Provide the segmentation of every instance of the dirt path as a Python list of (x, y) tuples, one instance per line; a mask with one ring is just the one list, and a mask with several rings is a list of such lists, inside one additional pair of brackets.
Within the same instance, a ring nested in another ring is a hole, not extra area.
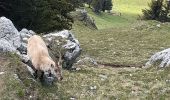
[(107, 63), (97, 62), (99, 65), (106, 66), (114, 68), (119, 68), (130, 67), (128, 68), (133, 67), (138, 68), (142, 68), (143, 65), (141, 64), (119, 64)]

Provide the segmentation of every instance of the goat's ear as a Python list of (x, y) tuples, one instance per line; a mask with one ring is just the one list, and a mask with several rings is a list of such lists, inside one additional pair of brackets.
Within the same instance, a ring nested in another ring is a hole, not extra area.
[(51, 67), (54, 68), (54, 66), (55, 65), (51, 64)]

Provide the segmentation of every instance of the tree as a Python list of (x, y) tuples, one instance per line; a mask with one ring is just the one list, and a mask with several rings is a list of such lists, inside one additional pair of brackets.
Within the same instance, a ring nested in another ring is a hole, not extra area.
[(107, 10), (110, 12), (111, 9), (112, 11), (112, 5), (113, 7), (112, 0), (105, 0), (103, 3), (102, 8), (103, 13), (106, 9)]
[(93, 0), (85, 0), (83, 1), (89, 5), (89, 8), (91, 8), (91, 5)]
[(170, 1), (166, 0), (168, 1), (164, 1), (166, 2), (162, 7), (162, 9), (160, 15), (159, 20), (163, 22), (170, 22), (170, 19), (168, 15), (170, 12)]
[(72, 4), (74, 7), (75, 8), (77, 8), (83, 6), (84, 0), (66, 0), (67, 2)]
[(95, 13), (100, 13), (101, 9), (102, 11), (103, 4), (105, 0), (93, 0), (92, 3), (93, 9)]
[[(70, 12), (74, 10), (74, 9), (73, 5), (72, 5), (65, 0), (1, 0), (0, 3), (0, 11), (2, 11), (1, 16), (5, 16), (11, 19), (14, 23), (18, 29), (24, 28), (24, 27), (26, 28), (35, 30), (37, 32), (47, 32), (57, 30), (67, 29), (71, 29), (71, 25), (73, 21), (73, 19), (67, 14)], [(4, 10), (3, 9), (3, 8), (7, 9), (6, 11)]]
[(169, 21), (170, 21), (170, 18), (168, 18), (168, 14), (170, 13), (170, 1), (164, 0), (152, 0), (150, 4), (149, 5), (149, 9), (146, 9), (142, 10), (143, 14), (143, 19), (152, 20), (157, 20), (162, 22)]
[(149, 2), (149, 9), (142, 10), (142, 11), (144, 15), (144, 17), (143, 15), (144, 19), (154, 19), (152, 20), (158, 19), (162, 8), (163, 2), (163, 0), (152, 0), (150, 4)]
[(112, 4), (112, 0), (93, 0), (92, 4), (94, 11), (94, 12), (99, 13), (101, 12), (99, 11), (103, 11), (104, 12), (106, 10), (110, 11), (111, 10), (113, 5)]

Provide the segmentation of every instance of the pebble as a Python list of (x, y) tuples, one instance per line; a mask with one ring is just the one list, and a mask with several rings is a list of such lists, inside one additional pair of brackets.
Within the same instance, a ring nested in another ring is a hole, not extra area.
[(91, 86), (90, 89), (92, 90), (96, 90), (97, 88), (97, 86)]
[(160, 24), (155, 25), (158, 27), (160, 27)]
[(129, 75), (132, 76), (132, 74)]
[(2, 75), (6, 72), (0, 72), (0, 75)]
[(70, 100), (77, 100), (73, 97), (71, 97)]
[(105, 75), (100, 74), (99, 77), (104, 78), (102, 79), (107, 79), (107, 76)]

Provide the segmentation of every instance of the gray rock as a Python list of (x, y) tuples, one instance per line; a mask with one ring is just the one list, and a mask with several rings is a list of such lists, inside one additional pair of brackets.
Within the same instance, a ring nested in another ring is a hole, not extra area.
[(22, 54), (27, 54), (27, 44), (26, 43), (22, 43), (20, 47), (16, 49)]
[(28, 62), (29, 60), (29, 59), (28, 55), (23, 54), (20, 56), (23, 62)]
[(20, 33), (21, 39), (21, 45), (18, 49), (21, 53), (22, 54), (26, 54), (27, 50), (27, 45), (28, 39), (32, 36), (36, 34), (34, 31), (25, 29), (24, 27), (19, 33)]
[(97, 86), (90, 86), (91, 91), (92, 90), (96, 90), (97, 88)]
[(90, 28), (97, 29), (97, 26), (96, 26), (94, 18), (89, 16), (87, 12), (84, 8), (80, 8), (76, 9), (76, 11), (72, 12), (71, 15), (72, 16), (74, 20), (78, 20), (83, 22), (84, 24), (85, 25), (89, 27)]
[[(65, 30), (58, 32), (54, 32), (43, 36), (46, 41), (46, 43), (48, 46), (49, 47), (52, 49), (53, 52), (54, 50), (53, 54), (58, 57), (59, 57), (59, 54), (56, 52), (61, 52), (62, 55), (60, 56), (62, 56), (64, 60), (63, 67), (67, 68), (71, 68), (73, 65), (77, 57), (79, 57), (79, 56), (81, 52), (81, 50), (80, 45), (78, 41), (71, 32), (67, 30)], [(60, 51), (57, 51), (58, 50)]]
[(10, 20), (5, 17), (0, 17), (0, 27), (1, 25), (0, 30), (0, 50), (6, 52), (10, 51), (11, 52), (15, 52), (17, 48), (19, 48), (21, 44), (21, 39), (20, 35), (18, 31), (13, 24), (11, 20)]
[(98, 66), (98, 64), (96, 60), (90, 57), (85, 57), (77, 61), (76, 65), (85, 65), (94, 66)]
[(169, 67), (170, 65), (170, 48), (169, 48), (167, 49), (166, 49), (162, 51), (156, 53), (152, 56), (151, 57), (147, 63), (145, 64), (144, 68), (147, 68), (153, 65), (158, 64), (159, 64), (159, 66), (160, 68), (165, 67)]
[(10, 44), (6, 39), (0, 39), (0, 51), (7, 52), (7, 51), (10, 52), (16, 52), (16, 47), (15, 49), (14, 45)]
[(19, 33), (20, 33), (22, 38), (28, 38), (36, 34), (34, 31), (25, 29), (24, 27)]
[(0, 76), (1, 75), (5, 74), (5, 72), (0, 72)]

